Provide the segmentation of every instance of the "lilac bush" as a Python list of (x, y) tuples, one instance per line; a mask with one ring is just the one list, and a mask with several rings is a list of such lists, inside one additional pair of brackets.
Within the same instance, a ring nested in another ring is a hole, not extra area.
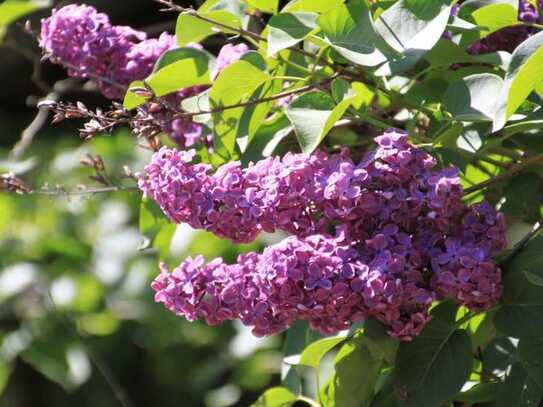
[[(531, 362), (535, 339), (541, 338), (542, 277), (533, 260), (541, 229), (541, 156), (539, 145), (543, 52), (543, 1), (523, 0), (517, 2), (388, 0), (344, 2), (316, 6), (311, 2), (236, 2), (206, 2), (198, 9), (168, 0), (155, 0), (164, 10), (178, 13), (175, 38), (167, 32), (150, 39), (142, 32), (112, 24), (107, 16), (88, 6), (66, 6), (43, 21), (40, 44), (49, 60), (67, 68), (70, 76), (91, 80), (112, 103), (111, 110), (89, 109), (83, 104), (46, 101), (39, 106), (53, 110), (55, 123), (70, 117), (88, 120), (80, 134), (86, 140), (125, 125), (155, 154), (144, 168), (125, 168), (118, 180), (107, 171), (101, 158), (88, 158), (83, 163), (94, 170), (92, 179), (102, 184), (93, 194), (131, 189), (142, 193), (140, 228), (150, 251), (161, 257), (160, 275), (152, 282), (156, 302), (189, 321), (201, 320), (211, 326), (237, 320), (261, 337), (285, 332), (296, 337), (305, 325), (326, 335), (348, 330), (349, 334), (288, 350), (288, 354), (301, 353), (300, 362), (317, 368), (326, 349), (346, 340), (335, 360), (335, 374), (314, 393), (299, 396), (286, 389), (273, 389), (258, 405), (304, 401), (313, 405), (352, 407), (390, 404), (434, 407), (476, 401), (496, 405), (538, 405), (543, 398), (543, 389), (536, 382), (540, 374)], [(235, 261), (194, 256), (180, 258), (171, 245), (172, 223), (188, 225), (234, 243), (262, 243), (258, 236), (271, 232), (283, 237), (280, 243), (237, 256)], [(520, 340), (512, 362), (497, 371), (488, 358), (512, 337)], [(0, 189), (23, 193), (36, 193), (16, 174), (4, 174)], [(354, 390), (358, 369), (364, 371), (364, 395)], [(473, 58), (467, 56), (502, 50), (513, 53)], [(509, 248), (506, 238), (506, 214), (511, 225)], [(529, 403), (514, 398), (526, 392)], [(524, 384), (527, 392), (509, 390)], [(297, 386), (288, 374), (285, 385)]]

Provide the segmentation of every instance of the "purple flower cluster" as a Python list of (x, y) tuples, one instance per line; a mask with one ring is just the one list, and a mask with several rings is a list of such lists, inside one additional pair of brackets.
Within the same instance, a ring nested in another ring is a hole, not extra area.
[[(499, 30), (482, 39), (477, 41), (470, 46), (468, 50), (471, 54), (481, 54), (499, 51), (500, 50), (511, 52), (530, 36), (537, 32), (535, 28), (524, 26), (511, 26)], [(527, 0), (519, 0), (518, 17), (519, 21), (530, 23), (543, 23), (543, 15), (538, 11), (543, 9), (543, 0), (537, 0), (537, 8), (533, 1)]]
[(171, 274), (164, 271), (154, 284), (158, 301), (164, 302), (168, 308), (191, 319), (202, 317), (209, 323), (218, 323), (226, 319), (238, 319), (253, 327), (256, 334), (267, 335), (284, 329), (296, 319), (308, 319), (313, 327), (327, 333), (345, 328), (353, 321), (374, 316), (387, 325), (392, 335), (406, 340), (419, 333), (428, 320), (428, 307), (434, 299), (451, 298), (472, 309), (486, 309), (496, 302), (501, 293), (500, 270), (490, 258), (506, 246), (504, 217), (484, 203), (469, 207), (463, 203), (458, 171), (453, 168), (434, 170), (435, 161), (429, 154), (409, 144), (405, 134), (390, 130), (376, 139), (378, 147), (356, 164), (346, 153), (328, 156), (318, 151), (312, 155), (288, 154), (282, 158), (269, 158), (244, 168), (237, 163), (226, 164), (213, 174), (207, 164), (192, 164), (195, 152), (180, 152), (165, 148), (155, 154), (138, 184), (145, 195), (155, 200), (171, 220), (207, 230), (236, 242), (252, 241), (260, 231), (282, 230), (294, 235), (279, 245), (269, 248), (261, 255), (253, 254), (241, 256), (236, 265), (228, 266), (217, 260), (206, 266), (199, 260), (188, 259)]
[(157, 39), (147, 39), (146, 33), (124, 26), (116, 26), (112, 25), (107, 14), (99, 13), (95, 8), (84, 5), (69, 5), (59, 9), (53, 10), (52, 15), (42, 21), (41, 31), (39, 44), (53, 62), (63, 65), (67, 68), (70, 76), (93, 79), (106, 97), (113, 99), (122, 99), (128, 85), (134, 80), (142, 80), (151, 73), (154, 64), (161, 54), (175, 46), (175, 39), (172, 35), (164, 33)]
[(292, 236), (274, 246), (266, 248), (262, 255), (252, 253), (241, 255), (235, 265), (225, 265), (219, 258), (205, 265), (202, 257), (187, 259), (170, 273), (162, 264), (162, 272), (151, 285), (156, 292), (155, 300), (162, 303), (173, 312), (190, 320), (201, 318), (213, 326), (227, 320), (239, 319), (246, 325), (253, 327), (254, 334), (259, 336), (268, 335), (282, 331), (295, 321), (301, 319), (308, 320), (312, 328), (328, 334), (347, 329), (352, 321), (375, 317), (388, 325), (392, 335), (407, 340), (418, 334), (428, 320), (427, 310), (433, 299), (432, 292), (417, 285), (422, 279), (420, 273), (412, 268), (398, 255), (385, 258), (379, 251), (367, 250), (369, 256), (374, 258), (367, 263), (358, 251), (338, 239), (323, 235), (315, 235), (302, 239)]

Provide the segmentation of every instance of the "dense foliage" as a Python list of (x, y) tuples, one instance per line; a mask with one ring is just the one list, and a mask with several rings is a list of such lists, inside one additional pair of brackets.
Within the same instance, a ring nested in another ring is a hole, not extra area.
[[(276, 0), (208, 0), (197, 8), (186, 8), (168, 0), (155, 0), (165, 11), (178, 13), (175, 36), (165, 32), (155, 38), (126, 26), (115, 25), (107, 15), (88, 5), (69, 5), (52, 11), (35, 35), (45, 60), (65, 68), (69, 77), (86, 80), (110, 102), (98, 108), (49, 98), (38, 104), (42, 112), (53, 111), (55, 124), (68, 119), (85, 120), (79, 136), (89, 144), (125, 126), (133, 136), (133, 155), (141, 148), (154, 152), (147, 164), (131, 162), (118, 176), (100, 156), (89, 156), (84, 162), (99, 185), (75, 190), (75, 194), (141, 191), (140, 230), (161, 261), (159, 274), (151, 284), (156, 301), (183, 319), (215, 325), (238, 320), (257, 336), (272, 336), (286, 330), (281, 386), (266, 390), (254, 406), (396, 406), (435, 407), (455, 405), (536, 406), (543, 401), (543, 272), (541, 268), (543, 199), (543, 114), (543, 6), (540, 1), (482, 0), (451, 1), (443, 0), (293, 0), (284, 4)], [(180, 261), (170, 254), (176, 225), (201, 229), (233, 243), (252, 243), (264, 234), (280, 241), (227, 260), (188, 256)], [(2, 190), (24, 194), (69, 195), (62, 187), (38, 186), (26, 177), (7, 172), (0, 180)], [(212, 38), (222, 40), (216, 56), (208, 50)]]

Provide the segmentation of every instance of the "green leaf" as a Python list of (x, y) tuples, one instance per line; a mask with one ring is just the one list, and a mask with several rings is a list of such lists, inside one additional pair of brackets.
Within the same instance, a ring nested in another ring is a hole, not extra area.
[(273, 14), (277, 13), (279, 4), (279, 0), (245, 0), (245, 2), (249, 6), (255, 9), (257, 9), (265, 13)]
[(323, 92), (311, 92), (300, 96), (293, 101), (286, 109), (286, 114), (294, 127), (298, 141), (304, 153), (310, 153), (315, 150), (334, 125), (343, 115), (352, 102), (352, 99), (345, 99), (336, 106), (333, 99), (327, 94)]
[(486, 36), (502, 28), (517, 24), (518, 9), (510, 3), (503, 2), (499, 3), (489, 4), (479, 8), (474, 11), (471, 16), (475, 24), (484, 29), (481, 33), (481, 37)]
[[(308, 343), (307, 342), (307, 335), (309, 328), (307, 321), (297, 321), (288, 329), (283, 349), (283, 354), (284, 358), (292, 357), (300, 354)], [(298, 393), (301, 391), (301, 378), (297, 371), (295, 366), (284, 363), (282, 363), (281, 376), (282, 384), (292, 391)]]
[(452, 114), (455, 120), (462, 121), (492, 121), (495, 113), (497, 99), (501, 91), (503, 84), (502, 78), (496, 75), (484, 73), (471, 75), (465, 77), (459, 81), (455, 82), (449, 86), (443, 97), (443, 103), (445, 110)]
[(320, 13), (324, 13), (334, 8), (339, 6), (344, 3), (344, 0), (292, 0), (285, 6), (282, 12), (305, 12)]
[(8, 26), (13, 22), (27, 14), (28, 14), (40, 8), (46, 6), (35, 1), (13, 0), (5, 0), (0, 6), (0, 40), (1, 40)]
[(191, 47), (182, 47), (170, 50), (162, 54), (155, 64), (153, 69), (153, 73), (159, 71), (165, 67), (181, 60), (188, 59), (193, 59), (199, 66), (200, 71), (207, 70), (212, 70), (212, 65), (215, 63), (214, 56), (207, 52), (206, 51)]
[[(267, 94), (271, 89), (264, 84), (269, 80), (269, 75), (248, 61), (241, 60), (225, 68), (215, 81), (210, 91), (209, 96), (211, 108), (218, 110), (244, 102), (257, 99)], [(269, 102), (252, 105), (226, 109), (213, 113), (214, 130), (215, 138), (221, 142), (230, 154), (234, 152), (237, 139), (243, 137), (251, 138), (265, 117), (271, 106)]]
[(514, 258), (506, 267), (504, 281), (504, 294), (502, 300), (503, 304), (495, 315), (494, 322), (499, 331), (510, 336), (520, 338), (543, 338), (543, 288), (531, 283), (524, 271), (527, 271), (541, 277), (541, 271), (543, 235), (530, 241)]
[(126, 109), (131, 110), (137, 107), (142, 105), (146, 102), (147, 98), (142, 96), (138, 95), (131, 91), (131, 89), (145, 88), (145, 83), (142, 81), (133, 81), (129, 86), (124, 98), (123, 105)]
[(168, 220), (155, 202), (147, 198), (143, 198), (140, 205), (139, 223), (139, 227), (140, 233), (144, 235), (150, 239), (153, 239), (160, 230), (162, 226), (168, 223)]
[(341, 78), (333, 79), (331, 86), (331, 90), (332, 96), (336, 103), (340, 103), (346, 97), (352, 96), (351, 86), (349, 82)]
[(437, 316), (441, 306), (437, 306), (432, 313), (434, 317), (428, 324), (419, 336), (415, 337), (411, 342), (404, 342), (400, 344), (396, 360), (397, 385), (405, 391), (412, 405), (419, 407), (433, 407), (441, 405), (455, 396), (469, 378), (473, 362), (470, 339), (465, 330), (456, 329), (454, 322)]
[(472, 55), (458, 45), (447, 39), (441, 39), (424, 57), (434, 68), (441, 67), (448, 67), (452, 64), (468, 63), (487, 64), (500, 67), (501, 69), (506, 70), (509, 65), (512, 56), (507, 52), (501, 51), (476, 55)]
[(514, 363), (510, 372), (507, 376), (505, 381), (500, 391), (498, 392), (497, 397), (496, 407), (509, 407), (513, 406), (518, 407), (529, 407), (538, 406), (543, 396), (543, 388), (538, 385), (529, 375), (521, 363)]
[(241, 28), (241, 21), (239, 17), (228, 11), (222, 10), (215, 10), (206, 12), (198, 12), (201, 16), (209, 19), (226, 26), (234, 28), (234, 30), (228, 29), (221, 25), (217, 24), (213, 24), (195, 17), (191, 12), (184, 12), (179, 15), (176, 25), (176, 36), (178, 45), (183, 46), (187, 45), (191, 43), (196, 43), (200, 42), (209, 36), (222, 32), (230, 34), (236, 34), (235, 29)]
[(339, 344), (345, 341), (347, 337), (334, 337), (330, 338), (324, 338), (312, 343), (307, 347), (303, 351), (300, 358), (300, 364), (312, 367), (318, 370), (322, 359), (326, 354)]
[(519, 343), (517, 356), (522, 363), (529, 376), (543, 389), (543, 340), (521, 340)]
[(373, 319), (369, 319), (364, 322), (364, 334), (361, 340), (363, 340), (372, 354), (378, 358), (383, 359), (392, 365), (394, 361), (398, 348), (399, 343), (387, 333), (386, 328), (379, 322)]
[(453, 400), (466, 403), (487, 403), (494, 402), (497, 397), (497, 393), (500, 388), (500, 383), (490, 382), (478, 383), (480, 384), (475, 385), (468, 390), (464, 392), (459, 393)]
[(21, 353), (21, 358), (49, 379), (57, 383), (67, 390), (73, 390), (81, 385), (89, 379), (91, 372), (91, 367), (90, 362), (86, 353), (80, 346), (65, 339), (39, 338), (33, 342), (31, 346)]
[(296, 395), (286, 388), (282, 387), (275, 387), (269, 389), (264, 393), (260, 397), (256, 402), (252, 404), (252, 407), (285, 407), (290, 406), (295, 403), (297, 399)]
[(374, 30), (372, 23), (370, 11), (363, 1), (359, 3), (344, 5), (333, 9), (322, 15), (317, 20), (318, 24), (325, 36), (325, 38), (336, 51), (348, 60), (357, 64), (365, 66), (376, 66), (386, 61), (386, 57), (377, 46), (381, 41), (379, 37)]
[(204, 58), (190, 58), (182, 59), (172, 63), (153, 73), (147, 78), (146, 82), (153, 91), (156, 96), (160, 97), (184, 88), (199, 85), (207, 85), (211, 83), (207, 58), (203, 59)]
[[(186, 98), (181, 101), (181, 105), (182, 109), (186, 112), (193, 113), (197, 113), (203, 111), (210, 111), (209, 93), (209, 89), (206, 89), (205, 91), (197, 95)], [(191, 117), (192, 121), (199, 123), (204, 123), (208, 122), (211, 118), (211, 114), (208, 113), (206, 114), (195, 115)]]
[(273, 16), (268, 23), (268, 56), (271, 56), (284, 49), (292, 46), (305, 39), (316, 27), (316, 22), (318, 15), (314, 13), (300, 12), (295, 13), (283, 13)]
[(381, 359), (375, 358), (362, 341), (355, 338), (344, 345), (340, 350), (335, 359), (335, 373), (329, 385), (329, 396), (333, 401), (333, 406), (340, 407), (368, 407), (374, 394), (374, 390), (383, 362)]
[(498, 100), (498, 104), (496, 114), (493, 125), (493, 131), (500, 130), (532, 92), (543, 80), (543, 71), (540, 66), (543, 66), (543, 31), (532, 36), (519, 45), (513, 52), (511, 61), (505, 78), (505, 82)]
[(376, 30), (391, 48), (401, 55), (393, 58), (377, 71), (376, 75), (388, 75), (411, 68), (418, 60), (438, 42), (445, 30), (450, 14), (450, 7), (446, 1), (440, 0), (429, 2), (423, 8), (415, 7), (407, 0), (400, 0), (381, 14), (374, 24)]

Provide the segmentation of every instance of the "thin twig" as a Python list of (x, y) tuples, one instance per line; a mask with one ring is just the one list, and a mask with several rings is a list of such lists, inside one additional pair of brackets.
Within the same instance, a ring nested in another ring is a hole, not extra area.
[(139, 188), (135, 186), (120, 186), (114, 185), (114, 186), (91, 188), (86, 188), (78, 190), (72, 191), (68, 191), (63, 188), (59, 187), (54, 189), (48, 189), (32, 190), (29, 192), (30, 194), (51, 196), (78, 196), (91, 195), (105, 193), (125, 191), (135, 191)]
[[(24, 154), (28, 148), (32, 143), (35, 136), (47, 122), (49, 115), (49, 109), (43, 107), (39, 109), (37, 114), (30, 124), (25, 128), (21, 134), (21, 138), (14, 147), (11, 152), (11, 158), (15, 161), (19, 160)], [(58, 101), (59, 97), (58, 93), (52, 92), (46, 96), (46, 100)]]
[(188, 116), (188, 117), (201, 115), (205, 114), (209, 114), (218, 113), (223, 111), (237, 108), (250, 106), (258, 104), (272, 101), (280, 99), (296, 94), (302, 93), (313, 89), (321, 85), (327, 84), (334, 79), (340, 75), (337, 74), (323, 81), (318, 84), (311, 84), (298, 88), (282, 92), (271, 96), (253, 100), (251, 100), (230, 105), (218, 107), (213, 109), (194, 112), (179, 112), (178, 114), (182, 116)]
[(503, 172), (498, 175), (478, 184), (466, 189), (464, 192), (465, 195), (478, 191), (498, 182), (506, 180), (514, 176), (529, 166), (540, 163), (543, 163), (543, 154), (535, 156), (529, 158), (524, 161), (514, 165), (509, 168), (508, 170)]

